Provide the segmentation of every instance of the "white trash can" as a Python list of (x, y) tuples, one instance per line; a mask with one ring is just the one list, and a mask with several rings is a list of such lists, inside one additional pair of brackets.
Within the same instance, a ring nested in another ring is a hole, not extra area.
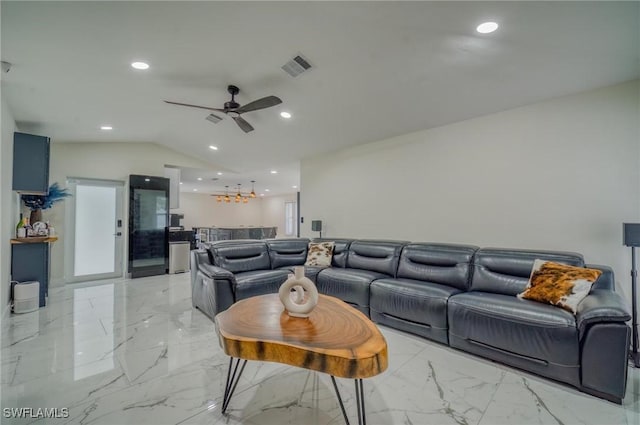
[(24, 282), (20, 282), (14, 285), (13, 292), (13, 313), (26, 313), (35, 311), (39, 309), (39, 297), (40, 283), (37, 281), (28, 281)]

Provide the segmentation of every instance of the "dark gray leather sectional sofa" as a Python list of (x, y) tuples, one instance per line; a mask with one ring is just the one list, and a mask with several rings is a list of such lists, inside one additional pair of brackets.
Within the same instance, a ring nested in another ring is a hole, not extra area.
[[(338, 297), (369, 316), (374, 322), (416, 334), (447, 345), (572, 385), (583, 391), (620, 404), (625, 396), (630, 328), (626, 323), (630, 318), (627, 307), (615, 290), (612, 270), (605, 266), (585, 265), (581, 254), (562, 252), (485, 248), (463, 245), (393, 241), (330, 239), (336, 243), (331, 268), (307, 267), (306, 273), (316, 284), (320, 293)], [(216, 242), (206, 251), (192, 251), (191, 277), (193, 306), (212, 318), (238, 300), (261, 294), (276, 292), (294, 266), (305, 263), (309, 239), (275, 239), (263, 241), (253, 240)], [(581, 302), (576, 316), (558, 307), (516, 298), (526, 285), (535, 258), (600, 269), (603, 273), (593, 286), (590, 295)]]

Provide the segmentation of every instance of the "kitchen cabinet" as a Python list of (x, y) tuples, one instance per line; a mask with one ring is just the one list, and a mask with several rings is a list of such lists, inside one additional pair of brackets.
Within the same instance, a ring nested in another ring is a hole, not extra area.
[(13, 174), (12, 189), (23, 194), (47, 194), (49, 186), (49, 171), (50, 139), (47, 137), (17, 132), (14, 132), (14, 139), (13, 166)]

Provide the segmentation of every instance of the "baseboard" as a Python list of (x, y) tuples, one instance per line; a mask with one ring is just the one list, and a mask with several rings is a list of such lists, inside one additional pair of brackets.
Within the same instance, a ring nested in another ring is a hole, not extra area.
[(11, 305), (9, 304), (7, 304), (4, 308), (2, 315), (0, 318), (0, 326), (9, 318), (11, 309)]

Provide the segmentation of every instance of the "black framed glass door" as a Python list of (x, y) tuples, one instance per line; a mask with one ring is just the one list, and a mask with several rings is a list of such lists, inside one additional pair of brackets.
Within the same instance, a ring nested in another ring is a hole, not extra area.
[(163, 177), (130, 175), (129, 225), (129, 272), (132, 278), (162, 274), (166, 274), (168, 267), (168, 251), (167, 230), (169, 215), (169, 179)]

